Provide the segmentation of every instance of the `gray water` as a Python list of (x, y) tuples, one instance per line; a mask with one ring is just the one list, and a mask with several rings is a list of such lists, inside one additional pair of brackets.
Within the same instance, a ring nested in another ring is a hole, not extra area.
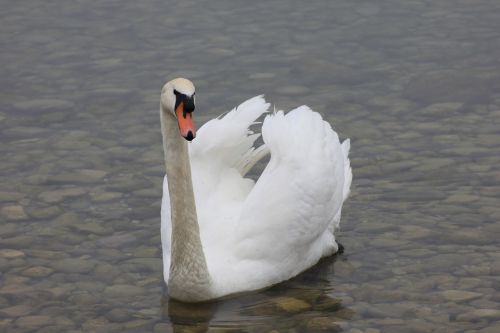
[[(294, 332), (500, 332), (500, 1), (461, 0), (403, 1), (213, 1), (26, 1), (1, 1), (0, 24), (0, 332)], [(160, 90), (164, 82), (179, 75), (192, 79), (197, 87), (197, 120), (199, 124), (262, 92), (279, 110), (307, 104), (329, 120), (342, 138), (351, 137), (354, 180), (351, 197), (345, 206), (338, 238), (347, 250), (343, 255), (322, 260), (317, 266), (293, 279), (270, 289), (208, 304), (187, 306), (171, 301), (164, 295), (159, 230), (163, 167), (158, 108)]]

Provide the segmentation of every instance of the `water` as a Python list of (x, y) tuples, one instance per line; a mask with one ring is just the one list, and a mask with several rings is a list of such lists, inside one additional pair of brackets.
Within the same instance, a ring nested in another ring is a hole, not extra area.
[[(0, 253), (0, 331), (5, 332), (266, 332), (496, 332), (500, 331), (500, 139), (500, 2), (494, 1), (443, 0), (439, 1), (271, 1), (255, 3), (241, 1), (177, 2), (151, 1), (81, 1), (4, 1), (0, 15)], [(354, 180), (351, 196), (343, 211), (342, 229), (337, 238), (347, 247), (344, 255), (323, 260), (316, 267), (290, 281), (264, 291), (200, 306), (184, 306), (163, 297), (159, 227), (159, 211), (163, 170), (158, 108), (160, 88), (166, 80), (182, 75), (191, 78), (197, 86), (197, 119), (200, 124), (256, 94), (266, 93), (267, 99), (283, 110), (306, 103), (330, 120), (342, 138), (351, 137)]]

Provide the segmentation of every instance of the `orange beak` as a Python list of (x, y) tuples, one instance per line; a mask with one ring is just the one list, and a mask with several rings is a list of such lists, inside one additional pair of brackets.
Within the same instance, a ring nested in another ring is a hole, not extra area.
[(186, 140), (191, 141), (196, 137), (196, 130), (193, 121), (192, 116), (192, 112), (184, 112), (184, 102), (181, 102), (176, 109), (176, 114), (178, 122), (180, 133)]

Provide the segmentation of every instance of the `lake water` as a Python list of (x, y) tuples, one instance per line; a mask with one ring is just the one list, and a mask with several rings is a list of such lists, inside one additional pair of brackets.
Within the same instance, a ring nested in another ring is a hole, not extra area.
[[(366, 332), (500, 332), (500, 2), (496, 0), (382, 1), (157, 1), (2, 1), (0, 47), (0, 332)], [(263, 291), (208, 304), (186, 306), (164, 297), (159, 227), (162, 177), (164, 173), (159, 120), (159, 93), (164, 82), (179, 75), (192, 79), (197, 87), (197, 116), (198, 125), (261, 92), (278, 108), (286, 110), (306, 103), (331, 122), (342, 138), (352, 138), (351, 158), (354, 176), (351, 196), (344, 209), (338, 240), (347, 248), (344, 255), (327, 259), (292, 280)]]

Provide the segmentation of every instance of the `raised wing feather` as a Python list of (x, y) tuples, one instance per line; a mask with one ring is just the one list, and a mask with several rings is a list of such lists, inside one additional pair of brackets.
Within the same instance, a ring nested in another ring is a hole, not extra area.
[(265, 151), (264, 147), (257, 149), (253, 149), (253, 144), (260, 134), (254, 134), (249, 128), (263, 113), (267, 112), (269, 105), (262, 96), (256, 96), (244, 102), (223, 116), (211, 120), (202, 126), (197, 133), (197, 139), (192, 142), (190, 146), (190, 157), (192, 164), (203, 163), (204, 167), (209, 166), (220, 168), (236, 168), (242, 176), (248, 171), (257, 156), (261, 156)]

